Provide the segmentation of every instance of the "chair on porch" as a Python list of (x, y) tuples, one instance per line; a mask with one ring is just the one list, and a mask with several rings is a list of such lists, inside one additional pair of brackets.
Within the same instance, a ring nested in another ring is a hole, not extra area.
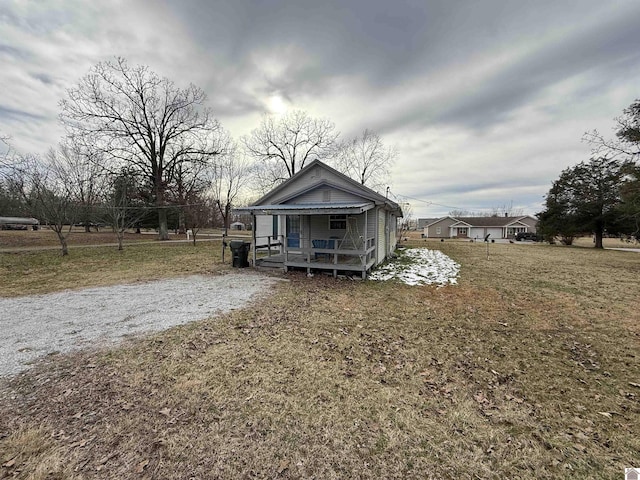
[[(322, 239), (316, 239), (312, 240), (313, 249), (322, 249), (327, 248), (327, 241)], [(320, 256), (321, 257), (328, 260), (329, 256), (329, 254), (325, 253), (315, 253), (313, 258), (317, 260)]]

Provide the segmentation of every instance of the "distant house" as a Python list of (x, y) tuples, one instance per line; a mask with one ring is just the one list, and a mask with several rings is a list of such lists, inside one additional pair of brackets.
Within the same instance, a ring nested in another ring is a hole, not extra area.
[(33, 218), (21, 217), (0, 217), (0, 230), (26, 230), (30, 229), (37, 230), (39, 227), (40, 223), (37, 219)]
[[(256, 266), (280, 266), (285, 270), (297, 268), (332, 272), (335, 277), (340, 272), (359, 273), (364, 279), (369, 270), (385, 260), (396, 248), (397, 219), (403, 215), (399, 205), (317, 160), (316, 160), (250, 206), (241, 208), (236, 211), (251, 213), (253, 228), (253, 261)], [(257, 256), (261, 249), (267, 256)]]
[(246, 226), (244, 223), (240, 222), (234, 222), (229, 225), (230, 230), (246, 230)]
[(536, 232), (538, 220), (534, 217), (530, 216), (520, 216), (514, 217), (506, 216), (502, 217), (498, 216), (484, 217), (457, 217), (447, 216), (439, 219), (435, 220), (423, 227), (423, 232), (422, 236), (425, 238), (457, 238), (484, 239), (486, 235), (490, 235), (489, 239), (502, 239), (513, 238), (518, 232)]
[(425, 226), (439, 219), (435, 218), (418, 218), (417, 222), (417, 226), (418, 230), (423, 230)]

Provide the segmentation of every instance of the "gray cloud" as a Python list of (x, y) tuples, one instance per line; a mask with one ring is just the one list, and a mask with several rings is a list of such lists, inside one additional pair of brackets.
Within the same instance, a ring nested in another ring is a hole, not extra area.
[[(518, 2), (503, 0), (403, 0), (256, 1), (188, 0), (181, 2), (134, 0), (121, 4), (78, 0), (53, 0), (25, 6), (17, 2), (0, 5), (0, 83), (3, 93), (0, 110), (0, 131), (12, 134), (16, 148), (44, 150), (58, 140), (61, 130), (56, 121), (57, 103), (65, 93), (95, 63), (121, 54), (134, 63), (143, 63), (180, 84), (195, 83), (206, 91), (215, 114), (236, 138), (252, 130), (275, 96), (290, 106), (333, 120), (346, 137), (371, 128), (383, 134), (386, 144), (396, 143), (400, 152), (394, 171), (393, 190), (437, 203), (473, 208), (502, 206), (510, 201), (536, 211), (549, 184), (561, 169), (588, 156), (590, 146), (579, 143), (582, 132), (596, 128), (608, 130), (612, 119), (636, 97), (640, 76), (640, 30), (636, 27), (640, 4), (633, 0), (612, 3), (593, 0)], [(427, 216), (434, 211), (416, 203), (416, 214)]]
[(43, 120), (48, 117), (41, 115), (37, 114), (0, 105), (0, 118), (4, 117), (11, 120)]

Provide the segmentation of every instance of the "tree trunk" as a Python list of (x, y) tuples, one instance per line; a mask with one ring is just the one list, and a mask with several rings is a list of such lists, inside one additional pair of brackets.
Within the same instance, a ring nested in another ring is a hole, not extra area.
[(167, 214), (166, 209), (160, 208), (158, 212), (159, 224), (159, 240), (169, 240), (167, 221)]
[[(186, 234), (186, 217), (184, 212), (183, 207), (181, 207), (178, 214), (178, 223), (179, 227), (178, 233), (183, 235)], [(181, 203), (185, 203), (183, 200)]]
[(594, 247), (596, 248), (603, 249), (603, 229), (600, 227), (596, 229), (595, 234), (595, 243)]
[(157, 175), (156, 176), (156, 206), (158, 207), (159, 235), (159, 240), (169, 240), (168, 230), (167, 217), (167, 212), (165, 208), (164, 191), (162, 184), (162, 177)]
[(68, 254), (68, 247), (67, 243), (66, 238), (61, 232), (56, 231), (57, 234), (61, 245), (62, 251), (62, 256), (67, 256)]
[(123, 241), (124, 233), (123, 231), (119, 231), (117, 234), (118, 246), (118, 250), (121, 251), (123, 250)]

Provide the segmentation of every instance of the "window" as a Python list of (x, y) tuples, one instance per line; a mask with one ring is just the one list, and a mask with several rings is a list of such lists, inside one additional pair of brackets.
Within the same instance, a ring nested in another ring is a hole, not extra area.
[(287, 246), (295, 248), (300, 248), (300, 243), (301, 221), (299, 215), (287, 215), (286, 218)]
[(507, 236), (512, 237), (510, 236), (514, 236), (518, 233), (522, 232), (526, 232), (526, 227), (508, 227), (507, 230)]
[(346, 230), (346, 215), (330, 215), (329, 218), (329, 229), (332, 230)]
[(439, 235), (441, 234), (441, 227), (436, 227), (436, 234)]
[(299, 235), (301, 230), (300, 227), (301, 223), (300, 216), (298, 215), (287, 215), (286, 219), (287, 225), (287, 232), (288, 236), (291, 233), (295, 233)]

